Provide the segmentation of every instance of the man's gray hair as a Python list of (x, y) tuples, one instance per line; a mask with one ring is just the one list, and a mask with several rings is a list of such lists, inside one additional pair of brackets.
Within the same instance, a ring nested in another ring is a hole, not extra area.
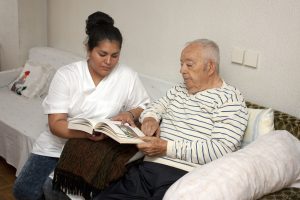
[(187, 45), (194, 44), (198, 44), (202, 47), (204, 51), (202, 51), (202, 55), (205, 62), (209, 62), (207, 61), (210, 60), (214, 62), (216, 66), (217, 70), (218, 73), (219, 69), (220, 57), (219, 49), (218, 45), (213, 41), (208, 39), (197, 39), (193, 41), (187, 43)]

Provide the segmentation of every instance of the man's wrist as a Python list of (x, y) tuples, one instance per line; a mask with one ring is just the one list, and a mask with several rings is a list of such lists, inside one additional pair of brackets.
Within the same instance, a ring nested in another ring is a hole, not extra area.
[(143, 123), (146, 118), (153, 118), (158, 122), (160, 122), (161, 119), (157, 114), (153, 113), (148, 113), (146, 114), (141, 117), (140, 118), (140, 122)]

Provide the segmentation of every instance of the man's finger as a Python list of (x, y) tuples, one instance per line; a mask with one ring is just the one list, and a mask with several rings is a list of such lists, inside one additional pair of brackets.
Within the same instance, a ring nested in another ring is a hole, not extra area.
[(159, 138), (160, 136), (160, 128), (159, 126), (155, 133), (155, 136)]

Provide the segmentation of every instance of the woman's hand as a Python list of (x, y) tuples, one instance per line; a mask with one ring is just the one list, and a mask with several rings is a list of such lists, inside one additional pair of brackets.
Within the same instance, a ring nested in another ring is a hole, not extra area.
[(145, 155), (150, 156), (161, 156), (166, 155), (167, 147), (167, 141), (159, 138), (157, 137), (146, 137), (148, 136), (140, 138), (145, 142), (137, 144), (137, 148), (145, 154)]
[(159, 122), (157, 122), (154, 118), (150, 117), (146, 117), (143, 121), (142, 124), (141, 129), (143, 133), (147, 136), (152, 136), (154, 135), (158, 137), (160, 136), (160, 133)]
[(97, 132), (94, 132), (91, 136), (91, 134), (88, 135), (88, 139), (95, 141), (100, 141), (108, 137), (108, 136), (105, 135), (105, 134)]
[(136, 127), (135, 121), (137, 121), (140, 115), (143, 110), (142, 108), (138, 107), (133, 109), (132, 109), (128, 111), (124, 112), (121, 113), (116, 116), (115, 116), (110, 119), (116, 121), (120, 121), (124, 124), (127, 123), (131, 126)]
[(126, 111), (126, 112), (119, 113), (119, 114), (111, 118), (111, 120), (116, 121), (121, 121), (123, 124), (127, 123), (131, 126), (135, 127), (136, 126), (134, 122), (134, 117), (130, 112)]

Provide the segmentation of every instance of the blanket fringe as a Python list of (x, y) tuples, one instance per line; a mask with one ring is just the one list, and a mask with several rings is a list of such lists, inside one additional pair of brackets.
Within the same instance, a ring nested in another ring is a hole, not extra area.
[(74, 174), (68, 172), (60, 169), (56, 169), (54, 173), (53, 183), (53, 189), (56, 190), (60, 190), (66, 193), (74, 195), (78, 195), (82, 196), (87, 200), (91, 199), (93, 196), (93, 194), (95, 194), (99, 192), (99, 190), (86, 182), (83, 178), (78, 176), (74, 176)]

